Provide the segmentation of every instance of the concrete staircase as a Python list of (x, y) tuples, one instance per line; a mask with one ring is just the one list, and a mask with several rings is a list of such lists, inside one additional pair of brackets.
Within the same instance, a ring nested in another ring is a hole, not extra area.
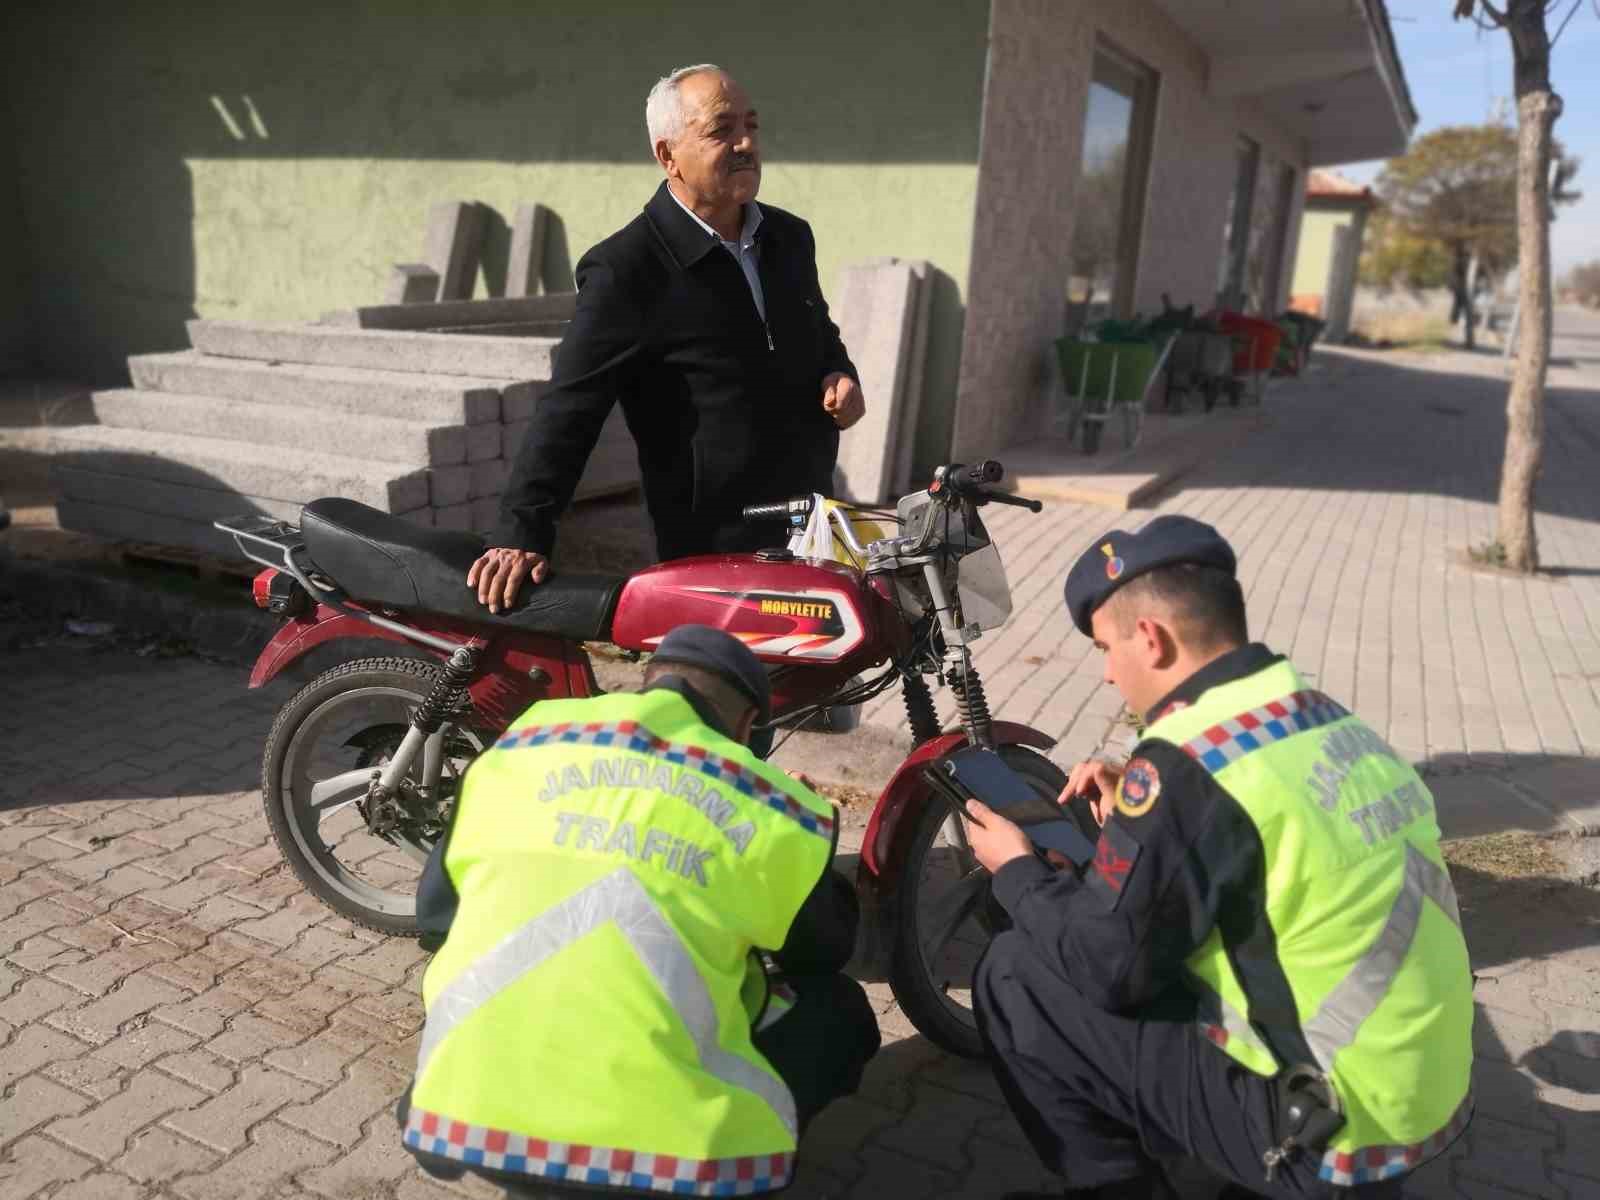
[[(330, 314), (316, 325), (191, 320), (191, 351), (138, 356), (128, 360), (134, 387), (97, 392), (87, 401), (86, 424), (56, 428), (50, 439), (61, 527), (117, 539), (192, 548), (236, 558), (233, 541), (210, 526), (213, 519), (253, 512), (292, 520), (309, 499), (346, 496), (428, 526), (485, 532), (494, 525), (509, 468), (534, 417), (571, 298), (541, 297), (530, 300), (413, 304)], [(635, 447), (618, 410), (612, 413), (578, 488), (577, 499), (622, 493), (639, 485)]]

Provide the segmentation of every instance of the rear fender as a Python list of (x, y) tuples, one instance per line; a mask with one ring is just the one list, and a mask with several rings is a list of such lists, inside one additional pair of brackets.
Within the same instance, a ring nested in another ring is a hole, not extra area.
[[(589, 659), (581, 644), (539, 634), (495, 631), (480, 652), (479, 669), (468, 689), (481, 723), (497, 734), (530, 705), (544, 699), (598, 695), (599, 689)], [(318, 646), (341, 639), (386, 640), (417, 648), (442, 661), (444, 656), (436, 650), (383, 627), (320, 604), (311, 615), (284, 623), (262, 650), (252, 670), (249, 687), (261, 688)], [(484, 636), (485, 630), (447, 622), (413, 625), (421, 631), (466, 642)]]
[[(897, 872), (892, 869), (897, 832), (908, 822), (914, 822), (931, 796), (930, 786), (922, 777), (922, 768), (968, 743), (964, 732), (958, 730), (945, 733), (920, 744), (901, 764), (880, 795), (867, 825), (862, 846), (858, 884), (875, 892), (892, 892)], [(997, 720), (992, 726), (996, 746), (1019, 745), (1046, 751), (1055, 745), (1055, 739), (1029, 726)]]
[(261, 651), (253, 667), (249, 683), (250, 689), (260, 688), (271, 682), (284, 670), (318, 646), (330, 641), (345, 638), (380, 639), (423, 648), (433, 656), (443, 658), (435, 652), (392, 631), (341, 612), (329, 606), (318, 604), (312, 614), (283, 623)]

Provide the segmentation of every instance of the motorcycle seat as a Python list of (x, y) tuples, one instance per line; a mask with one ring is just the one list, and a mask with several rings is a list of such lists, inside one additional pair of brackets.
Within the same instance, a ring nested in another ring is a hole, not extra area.
[(354, 600), (393, 608), (447, 615), (485, 625), (505, 627), (572, 640), (606, 640), (624, 579), (617, 576), (553, 573), (539, 586), (523, 585), (517, 607), (492, 615), (465, 583), (469, 568), (487, 547), (483, 538), (473, 533), (431, 529), (346, 498), (317, 498), (302, 508), (300, 529), (309, 556), (317, 571), (339, 585)]

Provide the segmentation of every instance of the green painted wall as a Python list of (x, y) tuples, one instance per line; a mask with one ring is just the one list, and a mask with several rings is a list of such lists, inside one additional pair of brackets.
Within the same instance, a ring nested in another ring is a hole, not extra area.
[(754, 5), (530, 0), (441, 5), (412, 0), (283, 0), (274, 4), (118, 5), (62, 0), (17, 16), (9, 66), (25, 212), (35, 240), (33, 301), (40, 354), (53, 371), (113, 379), (130, 353), (183, 347), (188, 316), (296, 320), (381, 298), (391, 263), (419, 259), (428, 204), (445, 199), (476, 199), (496, 211), (485, 278), (503, 278), (507, 220), (520, 202), (541, 201), (556, 214), (548, 271), (570, 286), (570, 267), (587, 247), (632, 219), (658, 181), (643, 124), (643, 96), (660, 73), (687, 62), (718, 61), (741, 77), (761, 111), (767, 165), (761, 199), (796, 211), (814, 224), (825, 290), (845, 263), (879, 255), (929, 258), (948, 278), (936, 294), (929, 387), (953, 399), (972, 226), (988, 0), (941, 0), (935, 21), (923, 0)]
[(1326, 289), (1331, 261), (1334, 230), (1352, 224), (1355, 215), (1348, 209), (1315, 209), (1308, 204), (1304, 212), (1290, 295), (1322, 295)]
[[(0, 375), (23, 371), (32, 357), (28, 304), (28, 253), (26, 231), (23, 223), (13, 143), (12, 126), (5, 93), (0, 91)], [(4, 23), (0, 20), (0, 34), (4, 34)]]

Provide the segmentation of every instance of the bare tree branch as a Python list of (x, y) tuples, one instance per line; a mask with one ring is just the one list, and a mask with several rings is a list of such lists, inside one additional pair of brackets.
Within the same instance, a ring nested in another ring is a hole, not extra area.
[(1571, 7), (1555, 33), (1550, 40), (1551, 49), (1554, 49), (1565, 29), (1582, 4), (1582, 0), (1573, 0)]

